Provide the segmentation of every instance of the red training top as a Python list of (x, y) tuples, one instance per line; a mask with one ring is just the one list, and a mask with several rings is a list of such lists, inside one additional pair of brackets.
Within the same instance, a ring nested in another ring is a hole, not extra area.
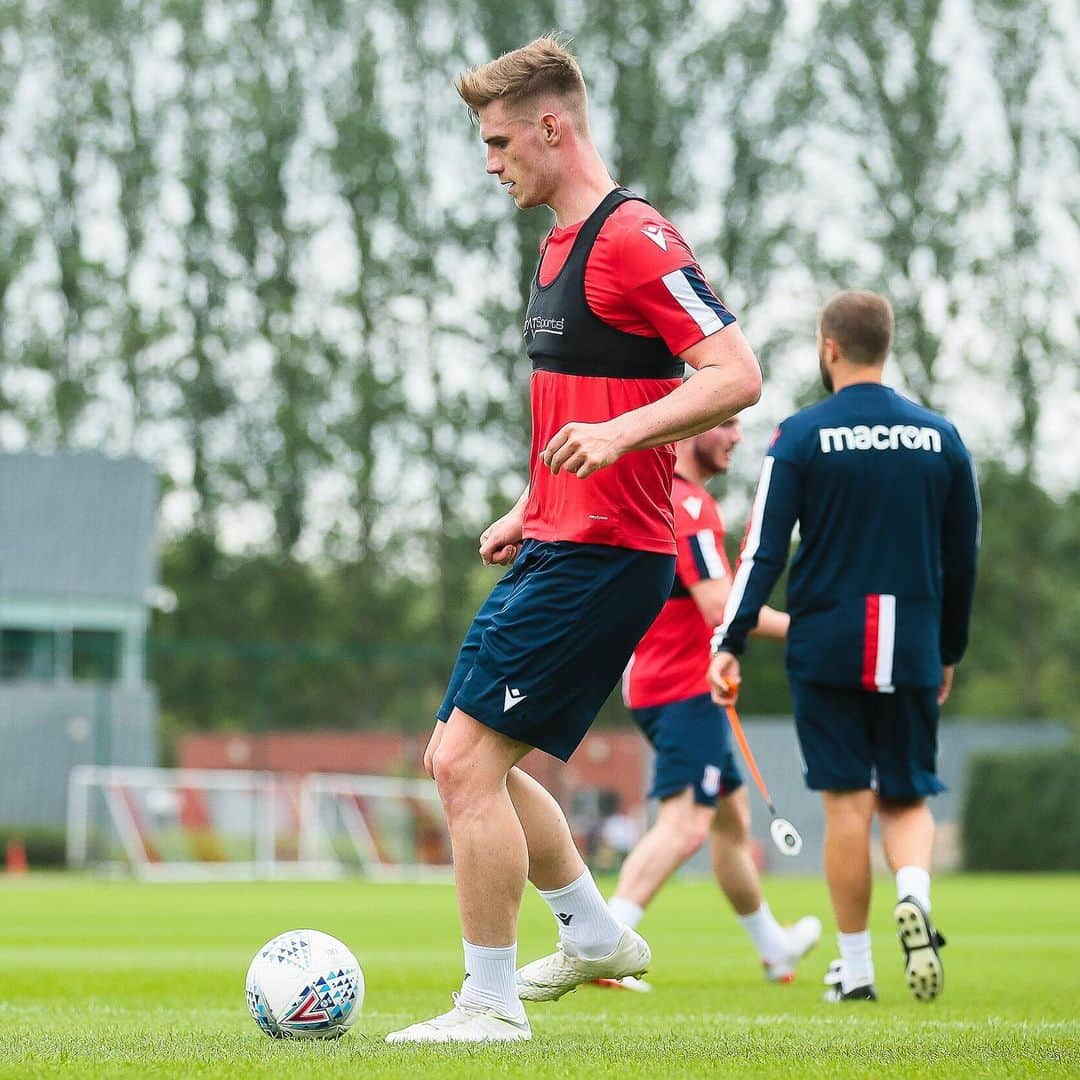
[(683, 700), (709, 692), (707, 677), (712, 630), (689, 592), (690, 587), (701, 580), (730, 577), (730, 567), (724, 549), (724, 527), (717, 503), (705, 488), (690, 482), (676, 474), (672, 491), (677, 542), (676, 578), (671, 597), (637, 647), (624, 674), (623, 685), (624, 701), (631, 709), (643, 709)]
[[(612, 378), (536, 370), (530, 384), (532, 428), (530, 493), (524, 516), (523, 536), (544, 541), (567, 540), (672, 554), (675, 550), (670, 488), (675, 453), (669, 445), (627, 453), (619, 461), (583, 480), (563, 472), (554, 477), (538, 458), (551, 439), (567, 422), (600, 422), (658, 400), (680, 385), (677, 378)], [(587, 306), (600, 321), (623, 333), (661, 339), (674, 356), (735, 321), (706, 281), (692, 251), (673, 226), (644, 201), (632, 200), (620, 204), (605, 220), (587, 257), (584, 286)], [(551, 230), (542, 247), (538, 279), (545, 288), (558, 278), (584, 222)]]

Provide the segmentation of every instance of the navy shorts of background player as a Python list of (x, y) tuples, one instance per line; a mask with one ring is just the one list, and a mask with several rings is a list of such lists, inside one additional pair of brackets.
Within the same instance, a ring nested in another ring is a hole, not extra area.
[(692, 787), (694, 802), (699, 805), (715, 807), (718, 799), (733, 794), (743, 783), (730, 743), (730, 728), (724, 711), (712, 701), (708, 693), (658, 706), (632, 710), (632, 716), (656, 752), (653, 784), (648, 796), (663, 800)]
[(695, 804), (713, 807), (719, 798), (732, 794), (742, 783), (730, 745), (730, 729), (725, 711), (711, 701), (707, 676), (709, 643), (712, 632), (690, 590), (703, 580), (729, 578), (731, 573), (724, 549), (724, 525), (717, 504), (708, 491), (675, 472), (672, 488), (677, 553), (675, 583), (663, 609), (637, 647), (623, 678), (624, 702), (656, 752), (651, 796), (660, 799), (674, 797), (691, 787)]
[(464, 639), (437, 719), (446, 721), (455, 706), (489, 728), (566, 761), (578, 746), (600, 708), (618, 682), (630, 655), (672, 590), (675, 556), (607, 545), (526, 539), (510, 570), (498, 582), (476, 616)]
[(825, 790), (859, 790), (875, 787), (886, 799), (913, 800), (945, 790), (935, 771), (938, 714), (937, 695), (943, 666), (958, 663), (966, 647), (975, 578), (980, 512), (973, 463), (954, 426), (945, 419), (875, 382), (853, 384), (782, 422), (764, 461), (748, 530), (721, 626), (714, 635), (713, 648), (741, 655), (749, 631), (786, 563), (793, 529), (798, 523), (800, 540), (788, 579), (789, 632), (785, 657), (809, 788)]

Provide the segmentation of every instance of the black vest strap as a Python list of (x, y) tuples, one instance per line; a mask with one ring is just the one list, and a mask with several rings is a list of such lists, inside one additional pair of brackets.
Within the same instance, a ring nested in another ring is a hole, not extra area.
[(646, 201), (626, 188), (617, 188), (608, 193), (580, 228), (565, 263), (547, 287), (540, 284), (539, 264), (533, 277), (530, 300), (523, 334), (534, 371), (545, 371), (567, 375), (611, 378), (672, 379), (682, 377), (683, 362), (672, 355), (661, 338), (625, 333), (606, 324), (591, 311), (585, 293), (585, 274), (588, 256), (607, 218), (623, 203), (630, 200)]

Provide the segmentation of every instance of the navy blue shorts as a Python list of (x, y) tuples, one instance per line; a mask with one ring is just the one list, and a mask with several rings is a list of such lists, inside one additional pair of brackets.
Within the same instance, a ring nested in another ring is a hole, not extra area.
[(437, 718), (445, 721), (455, 707), (492, 729), (566, 761), (580, 743), (601, 706), (619, 681), (631, 654), (669, 596), (674, 577), (674, 556), (602, 545), (526, 540), (510, 570), (500, 579), (477, 614), (463, 642)]
[(936, 688), (898, 688), (891, 694), (874, 693), (855, 687), (828, 686), (791, 680), (797, 729), (807, 786), (813, 790), (840, 791), (875, 789), (882, 798), (904, 801), (915, 800), (947, 790), (936, 774), (937, 731), (939, 711)]
[(742, 781), (730, 743), (730, 729), (725, 710), (713, 702), (708, 693), (661, 706), (632, 710), (632, 715), (656, 752), (653, 783), (649, 796), (663, 800), (692, 787), (696, 805), (715, 806), (718, 798), (727, 796), (741, 786)]

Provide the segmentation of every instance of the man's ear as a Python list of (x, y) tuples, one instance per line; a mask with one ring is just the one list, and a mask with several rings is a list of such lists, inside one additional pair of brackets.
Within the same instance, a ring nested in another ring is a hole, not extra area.
[(545, 142), (551, 145), (555, 145), (561, 140), (562, 130), (562, 120), (556, 113), (546, 112), (540, 118), (541, 131)]

